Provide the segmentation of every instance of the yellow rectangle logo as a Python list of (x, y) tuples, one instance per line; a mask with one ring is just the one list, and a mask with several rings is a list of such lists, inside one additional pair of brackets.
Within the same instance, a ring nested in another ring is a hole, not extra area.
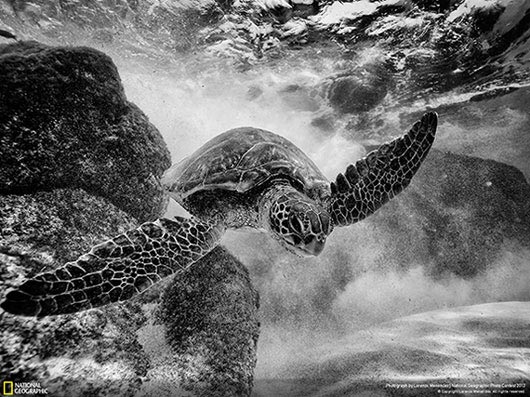
[(3, 395), (6, 396), (13, 396), (14, 392), (14, 385), (12, 381), (4, 381), (3, 384)]

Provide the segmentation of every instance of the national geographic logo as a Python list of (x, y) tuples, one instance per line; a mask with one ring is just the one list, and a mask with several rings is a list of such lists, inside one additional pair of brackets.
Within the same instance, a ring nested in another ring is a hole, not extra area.
[(41, 386), (40, 382), (23, 382), (3, 381), (3, 385), (2, 390), (3, 396), (33, 395), (47, 395), (49, 391)]
[(6, 396), (12, 396), (14, 393), (14, 383), (11, 381), (4, 381), (3, 384), (3, 395)]

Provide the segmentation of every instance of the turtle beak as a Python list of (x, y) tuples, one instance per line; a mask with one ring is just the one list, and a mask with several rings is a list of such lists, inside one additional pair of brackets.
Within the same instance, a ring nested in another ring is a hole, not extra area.
[(318, 256), (323, 250), (325, 245), (325, 241), (320, 241), (316, 238), (315, 237), (312, 241), (307, 244), (306, 244), (300, 249), (304, 252), (305, 256)]

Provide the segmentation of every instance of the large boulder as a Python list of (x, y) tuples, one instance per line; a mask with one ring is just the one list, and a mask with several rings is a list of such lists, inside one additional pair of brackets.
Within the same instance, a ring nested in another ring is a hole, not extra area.
[(159, 132), (135, 105), (127, 101), (116, 66), (108, 56), (94, 49), (79, 47), (50, 47), (34, 42), (21, 42), (0, 47), (0, 165), (0, 193), (17, 193), (65, 187), (79, 187), (90, 193), (101, 196), (141, 221), (151, 220), (157, 217), (166, 206), (166, 198), (158, 178), (170, 164), (170, 155)]
[[(530, 180), (530, 164), (528, 160), (530, 153), (530, 142), (527, 138), (530, 127), (529, 109), (527, 105), (530, 100), (530, 87), (503, 87), (488, 90), (470, 97), (468, 100), (455, 103), (444, 103), (429, 109), (437, 112), (442, 124), (436, 142), (437, 147), (454, 153), (490, 159), (515, 166), (522, 171), (526, 178)], [(400, 123), (403, 129), (419, 118), (423, 112), (417, 111), (400, 113)], [(385, 131), (393, 131), (390, 127)]]
[(329, 103), (334, 110), (341, 114), (357, 114), (371, 110), (381, 103), (386, 96), (393, 83), (391, 72), (391, 66), (386, 62), (376, 62), (353, 70), (349, 73), (331, 77), (324, 82), (324, 87)]
[(249, 396), (252, 390), (259, 326), (257, 318), (258, 302), (258, 295), (251, 283), (247, 269), (222, 247), (218, 247), (180, 277), (176, 278), (164, 292), (159, 309), (156, 322), (164, 325), (165, 338), (172, 350), (171, 356), (162, 353), (148, 374), (150, 380), (143, 385), (143, 390), (148, 394), (154, 396), (162, 396), (165, 390), (172, 390), (175, 396), (177, 390), (189, 391), (202, 396)]
[(355, 76), (342, 76), (333, 80), (329, 87), (328, 98), (331, 105), (334, 109), (341, 113), (355, 113), (364, 112), (370, 110), (380, 103), (387, 93), (387, 88), (383, 85), (373, 84), (376, 82), (366, 82)]
[[(391, 201), (368, 221), (375, 223), (382, 232), (394, 237), (385, 244), (397, 262), (405, 267), (421, 261), (433, 277), (453, 275), (464, 278), (471, 278), (486, 271), (495, 266), (509, 244), (530, 248), (530, 187), (521, 171), (514, 167), (496, 161), (432, 150), (408, 189)], [(406, 251), (399, 247), (407, 247)]]

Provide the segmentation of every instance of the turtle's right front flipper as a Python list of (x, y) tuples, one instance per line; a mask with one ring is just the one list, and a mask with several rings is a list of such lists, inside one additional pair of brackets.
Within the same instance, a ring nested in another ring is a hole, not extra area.
[(70, 313), (128, 299), (165, 277), (185, 269), (213, 249), (218, 243), (224, 231), (224, 227), (194, 219), (177, 218), (174, 220), (162, 219), (154, 223), (145, 223), (135, 230), (131, 230), (95, 247), (88, 253), (56, 270), (40, 274), (26, 281), (16, 289), (9, 292), (1, 306), (6, 311), (14, 314), (30, 316), (41, 316)]
[(371, 152), (364, 158), (357, 161), (355, 165), (349, 165), (344, 173), (337, 176), (336, 181), (331, 183), (331, 196), (328, 202), (330, 212), (334, 226), (348, 226), (369, 216), (408, 186), (417, 171), (426, 157), (434, 141), (437, 128), (437, 113), (429, 112), (424, 115), (420, 121), (416, 122), (408, 133), (390, 142), (381, 145), (378, 149)]

